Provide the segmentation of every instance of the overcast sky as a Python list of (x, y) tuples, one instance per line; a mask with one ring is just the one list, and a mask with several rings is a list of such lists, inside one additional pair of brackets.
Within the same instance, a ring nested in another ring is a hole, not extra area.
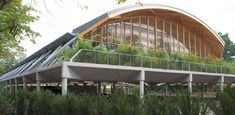
[[(116, 2), (116, 0), (46, 0), (46, 7), (42, 0), (37, 0), (40, 1), (36, 3), (35, 8), (41, 12), (39, 15), (40, 16), (40, 20), (32, 24), (33, 29), (42, 35), (36, 39), (36, 44), (32, 44), (30, 41), (25, 41), (21, 44), (27, 49), (26, 54), (28, 56), (35, 52), (46, 45), (53, 41), (67, 32), (72, 32), (73, 29), (91, 20), (104, 13), (117, 8), (129, 5), (132, 5), (136, 3), (136, 0), (130, 0), (123, 4), (119, 5)], [(235, 0), (139, 0), (143, 3), (153, 3), (170, 5), (181, 9), (191, 13), (199, 18), (209, 25), (213, 29), (218, 32), (229, 33), (230, 38), (235, 42)], [(79, 6), (87, 6), (89, 9), (83, 9)]]

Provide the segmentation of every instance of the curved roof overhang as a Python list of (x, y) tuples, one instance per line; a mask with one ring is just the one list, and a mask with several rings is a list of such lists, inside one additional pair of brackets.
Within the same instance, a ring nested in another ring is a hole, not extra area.
[[(189, 18), (198, 24), (200, 25), (198, 26), (204, 27), (216, 40), (219, 44), (223, 47), (225, 43), (224, 42), (220, 36), (215, 32), (205, 23), (201, 20), (195, 16), (185, 11), (171, 6), (155, 4), (144, 4), (142, 5), (136, 5), (119, 8), (111, 11), (104, 14), (77, 28), (73, 30), (74, 33), (78, 33), (81, 35), (83, 35), (87, 33), (93, 29), (111, 19), (119, 18), (121, 15), (127, 13), (142, 10), (149, 10), (147, 9), (156, 10), (163, 10), (172, 11), (181, 14), (186, 17)], [(222, 54), (223, 48), (221, 48), (220, 54)]]

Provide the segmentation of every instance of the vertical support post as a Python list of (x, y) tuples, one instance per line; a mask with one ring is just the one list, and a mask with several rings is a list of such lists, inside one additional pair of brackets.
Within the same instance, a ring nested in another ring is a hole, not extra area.
[(7, 81), (5, 81), (4, 84), (5, 89), (7, 89)]
[(37, 71), (36, 73), (36, 83), (37, 87), (36, 85), (36, 90), (39, 91), (40, 90), (41, 80), (40, 75)]
[(26, 90), (27, 89), (27, 85), (25, 76), (23, 76), (23, 90)]
[(66, 95), (67, 93), (67, 91), (68, 87), (67, 89), (68, 83), (68, 78), (62, 78), (62, 95)]
[(18, 89), (18, 85), (17, 78), (15, 78), (15, 91), (16, 93)]
[(103, 92), (102, 90), (103, 94), (106, 94), (106, 84), (104, 84), (103, 87)]
[(223, 92), (224, 86), (224, 76), (223, 74), (220, 78), (219, 82), (220, 84), (220, 88), (221, 92)]
[(166, 82), (165, 87), (165, 94), (168, 94), (168, 84)]
[(145, 75), (145, 71), (143, 70), (141, 70), (140, 75), (140, 83), (139, 81), (140, 85), (140, 98), (142, 99), (144, 96), (144, 89)]
[(3, 92), (4, 88), (4, 82), (2, 80), (1, 83), (0, 81), (1, 85), (0, 87)]
[[(9, 82), (9, 90), (12, 91), (12, 83), (10, 79)], [(6, 82), (7, 84), (7, 81)], [(6, 86), (7, 86), (7, 85), (6, 84)]]
[(187, 78), (188, 86), (188, 90), (191, 94), (192, 92), (192, 84), (193, 78), (192, 77), (192, 73), (190, 73)]
[(99, 81), (97, 85), (98, 94), (99, 93), (101, 93), (101, 82)]

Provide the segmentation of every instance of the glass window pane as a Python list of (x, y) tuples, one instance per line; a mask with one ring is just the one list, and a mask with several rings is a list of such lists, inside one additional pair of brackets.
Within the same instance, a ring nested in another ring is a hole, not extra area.
[(130, 19), (126, 19), (128, 20), (124, 20), (124, 42), (126, 43), (130, 43), (131, 33), (131, 28)]
[(155, 49), (155, 18), (153, 17), (149, 17), (149, 48), (154, 49)]
[(179, 42), (178, 40), (179, 44), (179, 52), (183, 53), (185, 48), (183, 42), (183, 29), (182, 24), (178, 24), (178, 38)]
[(133, 29), (132, 42), (133, 45), (136, 46), (140, 46), (140, 38), (139, 34), (140, 36), (139, 31), (140, 33), (139, 28), (139, 17), (135, 17), (137, 18), (133, 18), (133, 28), (132, 26)]
[(140, 25), (141, 29), (141, 47), (146, 48), (147, 48), (147, 17), (141, 17), (141, 27)]
[(179, 50), (178, 46), (177, 35), (177, 24), (173, 22), (172, 23), (172, 30), (173, 44), (173, 52), (178, 52), (178, 48)]
[(170, 40), (171, 42), (170, 31), (170, 22), (166, 20), (164, 22), (165, 31), (163, 33), (164, 40), (165, 50), (169, 52), (171, 51), (171, 47), (170, 42), (171, 44)]
[(163, 24), (163, 20), (159, 18), (157, 18), (157, 31), (156, 29), (157, 33), (157, 48), (159, 49), (163, 49), (163, 42), (162, 44), (163, 41), (162, 36)]

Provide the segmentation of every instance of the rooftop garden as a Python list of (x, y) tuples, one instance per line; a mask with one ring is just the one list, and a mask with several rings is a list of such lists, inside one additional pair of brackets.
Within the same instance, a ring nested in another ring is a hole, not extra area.
[(62, 59), (66, 61), (82, 62), (91, 63), (103, 64), (118, 65), (128, 66), (145, 67), (151, 68), (168, 69), (175, 70), (194, 71), (203, 72), (218, 73), (231, 74), (235, 74), (235, 64), (231, 62), (224, 61), (220, 59), (214, 59), (206, 58), (202, 58), (198, 57), (194, 54), (184, 54), (177, 52), (173, 53), (169, 53), (165, 51), (161, 50), (148, 49), (144, 49), (137, 47), (129, 45), (131, 44), (121, 43), (116, 45), (112, 44), (102, 44), (95, 42), (85, 40), (80, 37), (78, 37), (77, 41), (71, 46), (64, 49), (57, 54), (57, 59)]

